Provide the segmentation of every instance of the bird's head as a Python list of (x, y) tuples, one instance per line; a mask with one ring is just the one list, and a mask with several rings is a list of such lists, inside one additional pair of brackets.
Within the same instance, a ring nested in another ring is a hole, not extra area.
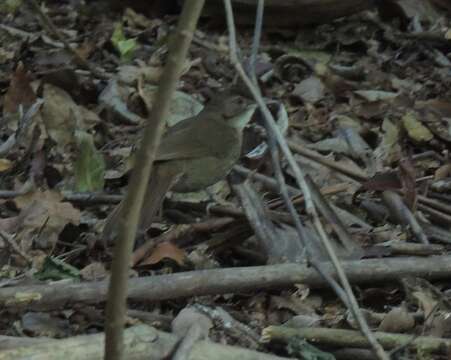
[(230, 95), (223, 98), (220, 111), (222, 120), (230, 126), (241, 129), (247, 125), (251, 119), (257, 107), (254, 102), (247, 98), (240, 95)]

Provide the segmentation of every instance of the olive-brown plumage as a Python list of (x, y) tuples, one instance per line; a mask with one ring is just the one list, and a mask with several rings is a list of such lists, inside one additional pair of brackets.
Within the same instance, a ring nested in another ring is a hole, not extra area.
[[(256, 107), (248, 100), (238, 95), (221, 94), (213, 98), (199, 114), (193, 117), (185, 119), (167, 130), (163, 137), (155, 159), (154, 165), (144, 201), (139, 227), (139, 231), (143, 232), (150, 227), (153, 218), (161, 205), (167, 191), (171, 189), (176, 192), (189, 192), (201, 190), (225, 178), (239, 158), (241, 150), (243, 129), (250, 120)], [(104, 230), (104, 237), (109, 240), (114, 236), (116, 219), (120, 214), (121, 208), (120, 203), (107, 220)]]

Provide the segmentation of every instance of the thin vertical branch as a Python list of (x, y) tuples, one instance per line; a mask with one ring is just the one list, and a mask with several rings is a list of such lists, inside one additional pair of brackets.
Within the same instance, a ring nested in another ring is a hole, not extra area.
[(228, 29), (229, 33), (230, 59), (238, 74), (249, 90), (257, 103), (263, 115), (267, 128), (274, 136), (295, 176), (296, 181), (303, 193), (305, 198), (306, 210), (312, 221), (337, 273), (338, 277), (347, 296), (348, 300), (345, 304), (350, 306), (349, 308), (360, 327), (361, 332), (366, 336), (378, 358), (382, 360), (390, 360), (388, 356), (381, 345), (377, 341), (371, 331), (363, 316), (353, 293), (349, 282), (322, 225), (312, 200), (312, 196), (303, 174), (295, 160), (281, 132), (277, 126), (273, 118), (262, 97), (259, 87), (255, 85), (246, 73), (238, 59), (236, 47), (236, 42), (235, 27), (232, 6), (230, 0), (224, 0)]
[(253, 40), (252, 45), (250, 60), (250, 72), (252, 80), (256, 85), (257, 83), (256, 68), (256, 64), (262, 31), (263, 20), (264, 6), (264, 0), (258, 0), (256, 14), (256, 19), (255, 23)]
[(177, 29), (160, 82), (156, 97), (145, 128), (141, 144), (137, 152), (136, 163), (123, 205), (123, 216), (118, 221), (118, 240), (114, 252), (106, 312), (105, 341), (105, 358), (109, 360), (123, 360), (123, 335), (126, 313), (126, 305), (128, 278), (133, 246), (139, 221), (143, 201), (156, 152), (159, 146), (172, 96), (175, 90), (204, 2), (203, 0), (185, 0)]
[(290, 198), (280, 164), (279, 159), (279, 151), (274, 137), (272, 133), (268, 130), (268, 144), (270, 149), (272, 161), (277, 182), (278, 182), (281, 195), (288, 210), (294, 222), (297, 233), (306, 253), (308, 261), (323, 277), (333, 289), (342, 302), (349, 308), (349, 304), (347, 294), (335, 280), (327, 272), (323, 271), (320, 264), (313, 257), (313, 252), (305, 228), (302, 224), (298, 214)]

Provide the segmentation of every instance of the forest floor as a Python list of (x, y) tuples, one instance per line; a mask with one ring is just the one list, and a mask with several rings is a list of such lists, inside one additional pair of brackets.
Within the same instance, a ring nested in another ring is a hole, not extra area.
[[(363, 318), (392, 358), (447, 359), (451, 348), (451, 256), (448, 252), (451, 242), (451, 31), (448, 13), (423, 1), (411, 0), (320, 24), (296, 29), (289, 27), (264, 27), (255, 69), (260, 88), (300, 168), (306, 175), (318, 217), (313, 219), (285, 157), (278, 157), (288, 190), (306, 232), (311, 258), (306, 258), (294, 222), (281, 197), (260, 114), (245, 129), (241, 160), (234, 170), (235, 180), (225, 179), (203, 192), (185, 194), (169, 193), (154, 223), (134, 250), (127, 325), (148, 324), (161, 331), (177, 333), (177, 321), (201, 327), (212, 341), (260, 352), (260, 356), (314, 359), (374, 359), (366, 339), (361, 337), (348, 294), (340, 299), (327, 280), (318, 275), (311, 261), (327, 273), (335, 274), (321, 239), (326, 239), (344, 268)], [(55, 26), (57, 33), (30, 5), (0, 10), (0, 93), (2, 118), (0, 132), (0, 335), (1, 349), (26, 347), (56, 339), (103, 333), (104, 309), (113, 244), (101, 237), (105, 221), (125, 192), (134, 153), (166, 59), (169, 37), (177, 22), (177, 14), (148, 17), (129, 8), (113, 11), (100, 1), (48, 1), (41, 8)], [(211, 97), (237, 81), (236, 72), (229, 59), (227, 30), (204, 17), (197, 30), (172, 104), (168, 127), (199, 112)], [(238, 26), (238, 41), (245, 64), (252, 46), (252, 29)], [(321, 223), (325, 236), (318, 236), (316, 219)], [(78, 60), (67, 48), (67, 42), (77, 52)], [(192, 316), (180, 319), (183, 308)], [(229, 357), (218, 352), (208, 358)]]

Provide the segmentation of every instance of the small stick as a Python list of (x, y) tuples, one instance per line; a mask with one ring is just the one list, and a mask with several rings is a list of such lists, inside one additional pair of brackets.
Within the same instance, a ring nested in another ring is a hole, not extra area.
[[(263, 184), (268, 188), (277, 193), (279, 190), (279, 186), (277, 180), (268, 176), (252, 171), (244, 167), (239, 165), (235, 165), (234, 168), (235, 171), (253, 180), (257, 181)], [(290, 195), (295, 195), (300, 194), (300, 190), (299, 190), (294, 187), (287, 185), (287, 189)]]
[(440, 201), (426, 197), (426, 196), (419, 195), (417, 196), (418, 202), (419, 202), (433, 208), (441, 211), (450, 215), (451, 215), (451, 206), (447, 205)]
[(359, 182), (366, 182), (369, 178), (367, 175), (360, 171), (356, 170), (352, 168), (346, 167), (335, 161), (329, 159), (323, 156), (312, 150), (307, 148), (302, 145), (289, 140), (288, 139), (287, 143), (289, 147), (292, 151), (317, 162), (323, 165), (333, 169)]
[(446, 214), (429, 206), (419, 203), (417, 206), (419, 210), (420, 210), (433, 216), (432, 220), (433, 220), (445, 223), (449, 225), (451, 225), (451, 215)]
[(259, 49), (262, 30), (263, 19), (264, 7), (264, 0), (258, 0), (256, 14), (256, 19), (255, 23), (251, 54), (250, 59), (250, 68), (249, 72), (255, 85), (259, 84), (258, 83), (255, 68), (256, 70), (256, 64), (258, 52)]
[(429, 240), (421, 227), (415, 217), (410, 210), (404, 203), (401, 197), (396, 192), (392, 191), (384, 191), (382, 194), (382, 198), (387, 207), (392, 214), (399, 222), (405, 226), (408, 225), (416, 238), (420, 242), (424, 244), (429, 244)]
[(0, 230), (0, 237), (18, 254), (26, 261), (28, 265), (32, 264), (33, 261), (31, 257), (26, 254), (20, 247), (17, 243), (12, 236), (4, 231)]

